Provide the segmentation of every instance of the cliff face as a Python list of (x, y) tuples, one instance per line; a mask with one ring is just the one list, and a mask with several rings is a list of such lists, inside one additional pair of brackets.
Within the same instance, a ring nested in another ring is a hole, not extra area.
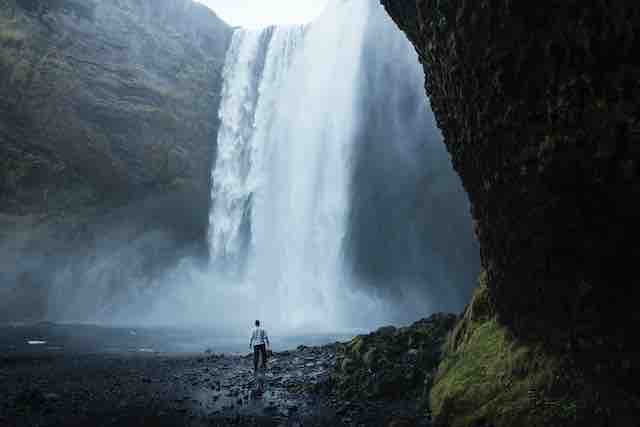
[[(58, 270), (68, 263), (69, 257), (93, 253), (109, 237), (130, 246), (152, 233), (161, 233), (164, 245), (141, 244), (135, 264), (138, 276), (162, 260), (152, 247), (183, 246), (206, 236), (210, 195), (210, 169), (214, 157), (221, 69), (232, 30), (209, 10), (189, 0), (97, 1), (59, 0), (0, 0), (0, 241), (1, 259), (0, 290), (12, 307), (28, 305), (31, 317), (47, 316), (46, 298), (52, 270)], [(5, 313), (6, 317), (20, 317), (21, 308), (13, 315)], [(76, 277), (77, 284), (87, 278)]]
[[(555, 357), (569, 358), (582, 374), (595, 383), (612, 384), (623, 394), (637, 389), (638, 373), (632, 362), (638, 355), (637, 333), (640, 317), (635, 305), (640, 292), (635, 284), (636, 241), (640, 233), (640, 205), (632, 202), (640, 196), (640, 6), (637, 2), (515, 2), (504, 0), (487, 1), (381, 0), (389, 13), (412, 41), (425, 68), (427, 93), (455, 167), (469, 195), (484, 269), (485, 296), (496, 322), (517, 340), (541, 345)], [(438, 406), (451, 414), (460, 394), (453, 393), (449, 402)], [(472, 412), (486, 402), (479, 400), (460, 412)], [(462, 344), (456, 351), (465, 352)]]

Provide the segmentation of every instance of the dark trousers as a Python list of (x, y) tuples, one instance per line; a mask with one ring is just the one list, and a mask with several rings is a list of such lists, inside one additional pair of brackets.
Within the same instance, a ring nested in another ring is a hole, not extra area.
[(258, 366), (259, 356), (263, 357), (262, 358), (262, 363), (265, 370), (267, 367), (267, 357), (266, 348), (265, 344), (261, 344), (259, 345), (255, 345), (254, 348), (254, 371), (257, 371)]

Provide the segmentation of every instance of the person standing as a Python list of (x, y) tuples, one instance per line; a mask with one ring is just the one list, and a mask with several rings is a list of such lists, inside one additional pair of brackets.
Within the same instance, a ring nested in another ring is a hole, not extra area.
[(253, 349), (254, 357), (254, 374), (257, 373), (259, 359), (261, 355), (262, 361), (262, 366), (266, 371), (267, 365), (267, 348), (270, 344), (269, 339), (267, 333), (260, 325), (260, 320), (255, 320), (255, 326), (252, 333), (249, 346)]

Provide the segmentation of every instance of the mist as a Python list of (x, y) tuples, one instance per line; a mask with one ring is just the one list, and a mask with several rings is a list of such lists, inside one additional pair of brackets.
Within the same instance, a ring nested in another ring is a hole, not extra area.
[[(217, 116), (210, 119), (220, 124), (216, 137), (210, 140), (215, 154), (211, 160), (209, 209), (180, 200), (159, 204), (154, 198), (121, 209), (85, 231), (76, 248), (57, 258), (42, 240), (37, 271), (29, 280), (39, 283), (19, 291), (39, 295), (31, 302), (5, 286), (6, 302), (21, 300), (26, 306), (14, 308), (8, 319), (41, 304), (34, 319), (119, 325), (206, 327), (221, 335), (242, 334), (256, 317), (277, 334), (338, 333), (373, 328), (390, 323), (405, 324), (438, 311), (460, 311), (475, 283), (479, 263), (476, 243), (472, 234), (468, 200), (449, 159), (423, 90), (424, 74), (413, 48), (376, 1), (332, 1), (321, 15), (309, 25), (234, 30), (221, 74), (221, 99)], [(208, 232), (195, 238), (192, 231), (177, 236), (166, 223), (181, 216), (187, 224), (192, 216), (209, 216)], [(15, 243), (2, 242), (3, 252), (10, 253)], [(6, 284), (22, 279), (5, 276)], [(160, 211), (162, 220), (149, 220)]]
[(460, 311), (474, 286), (479, 264), (466, 195), (451, 164), (423, 91), (423, 71), (411, 46), (378, 5), (367, 1), (332, 2), (324, 13), (308, 26), (274, 27), (262, 30), (235, 30), (225, 66), (216, 162), (212, 172), (213, 185), (209, 235), (211, 262), (207, 270), (191, 270), (183, 263), (182, 285), (172, 294), (195, 322), (213, 317), (230, 328), (241, 329), (256, 316), (281, 333), (345, 331), (355, 328), (371, 328), (390, 323), (406, 323), (438, 311)]

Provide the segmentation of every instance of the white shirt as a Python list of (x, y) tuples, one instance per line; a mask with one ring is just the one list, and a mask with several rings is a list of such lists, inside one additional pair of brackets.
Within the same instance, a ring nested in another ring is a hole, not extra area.
[(260, 327), (255, 327), (252, 333), (251, 339), (250, 341), (250, 345), (264, 345), (267, 341), (268, 343), (268, 337), (266, 331)]

